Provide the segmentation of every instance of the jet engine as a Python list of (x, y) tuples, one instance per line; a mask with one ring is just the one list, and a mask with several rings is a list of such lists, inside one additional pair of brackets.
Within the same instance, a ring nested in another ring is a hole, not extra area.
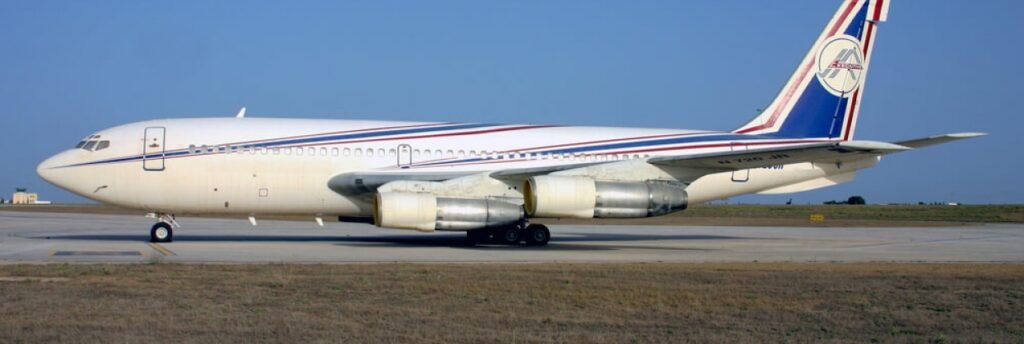
[(660, 182), (649, 181), (645, 182), (616, 182), (596, 181), (587, 177), (546, 175), (529, 178), (524, 187), (525, 210), (532, 217), (611, 218), (628, 218), (658, 216), (685, 209), (688, 201), (687, 194), (683, 186)]
[(374, 209), (374, 222), (379, 227), (403, 229), (412, 229), (425, 232), (431, 232), (436, 230), (463, 231), (512, 225), (523, 220), (526, 216), (520, 205), (494, 199), (476, 199), (439, 197), (433, 194), (406, 192), (383, 192), (376, 195)]

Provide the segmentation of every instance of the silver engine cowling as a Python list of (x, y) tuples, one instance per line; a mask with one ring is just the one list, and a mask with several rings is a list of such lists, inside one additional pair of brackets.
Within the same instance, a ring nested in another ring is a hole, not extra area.
[(434, 194), (406, 192), (384, 192), (376, 195), (374, 207), (374, 223), (379, 227), (403, 229), (412, 229), (427, 232), (438, 230), (463, 231), (512, 225), (525, 219), (525, 213), (520, 205), (495, 199), (477, 199), (438, 197)]
[(525, 211), (532, 217), (613, 218), (628, 218), (658, 216), (685, 209), (688, 204), (688, 197), (684, 186), (680, 185), (654, 181), (638, 182), (614, 182), (596, 181), (587, 177), (545, 175), (529, 178), (524, 187)]

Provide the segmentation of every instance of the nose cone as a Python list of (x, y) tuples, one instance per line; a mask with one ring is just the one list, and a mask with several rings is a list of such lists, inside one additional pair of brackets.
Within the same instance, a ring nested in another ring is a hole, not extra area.
[(37, 166), (37, 173), (39, 177), (51, 184), (61, 187), (65, 187), (62, 183), (59, 170), (64, 165), (64, 161), (66, 161), (67, 152), (65, 152), (53, 156), (45, 160)]

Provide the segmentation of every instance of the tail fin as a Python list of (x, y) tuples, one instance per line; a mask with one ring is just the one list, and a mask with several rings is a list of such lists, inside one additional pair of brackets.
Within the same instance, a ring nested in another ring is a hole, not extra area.
[(862, 95), (878, 24), (886, 20), (890, 0), (845, 0), (774, 101), (759, 116), (733, 132), (747, 134), (762, 134), (803, 138), (823, 138), (839, 140), (850, 140), (853, 136)]

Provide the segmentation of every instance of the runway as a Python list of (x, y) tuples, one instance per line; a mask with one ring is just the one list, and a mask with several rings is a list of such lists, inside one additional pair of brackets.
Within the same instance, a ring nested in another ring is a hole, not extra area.
[(153, 220), (140, 216), (39, 213), (0, 211), (0, 263), (127, 262), (151, 262), (155, 261), (203, 263), (292, 262), (314, 263), (409, 262), (792, 262), (859, 262), (882, 261), (915, 262), (1024, 262), (1024, 224), (982, 224), (962, 227), (904, 228), (834, 228), (622, 226), (551, 226), (552, 240), (547, 247), (466, 246), (463, 233), (453, 232), (424, 233), (376, 228), (369, 224), (327, 223), (321, 228), (313, 222), (261, 221), (254, 228), (245, 220), (179, 218), (182, 228), (176, 229), (173, 243), (151, 244), (147, 241)]

